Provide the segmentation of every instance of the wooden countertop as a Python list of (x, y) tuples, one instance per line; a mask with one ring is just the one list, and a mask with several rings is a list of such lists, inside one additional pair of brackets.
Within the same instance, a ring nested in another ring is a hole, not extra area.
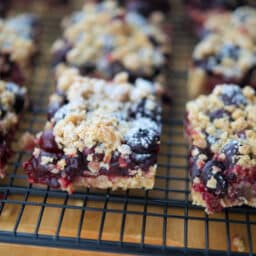
[[(8, 244), (0, 244), (0, 255), (17, 256), (26, 256), (30, 255), (43, 256), (50, 256), (48, 255), (57, 256), (116, 256), (121, 254), (117, 254), (98, 252), (89, 251), (73, 250), (62, 249), (50, 248), (43, 247), (29, 246), (20, 245)], [(130, 256), (128, 255), (123, 255), (126, 256)]]

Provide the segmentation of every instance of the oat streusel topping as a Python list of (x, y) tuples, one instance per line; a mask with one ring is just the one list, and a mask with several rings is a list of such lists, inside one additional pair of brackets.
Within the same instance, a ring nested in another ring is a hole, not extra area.
[[(156, 108), (158, 103), (155, 88), (155, 84), (142, 79), (137, 79), (134, 85), (128, 82), (128, 75), (125, 73), (118, 74), (113, 81), (108, 81), (80, 76), (77, 69), (68, 69), (59, 74), (57, 86), (57, 94), (64, 95), (68, 103), (59, 108), (51, 120), (54, 135), (59, 148), (63, 149), (66, 154), (74, 154), (78, 151), (82, 152), (84, 148), (91, 148), (97, 144), (97, 151), (103, 151), (109, 156), (113, 151), (118, 150), (125, 155), (130, 153), (129, 146), (125, 144), (125, 141), (129, 141), (131, 145), (137, 137), (136, 133), (142, 129), (149, 129), (147, 137), (153, 136), (151, 130), (159, 134), (161, 127), (157, 122), (146, 116), (139, 116), (139, 113), (133, 114), (133, 107), (143, 102), (145, 105), (145, 112), (151, 113), (152, 109)], [(58, 97), (52, 95), (50, 104), (54, 104)], [(147, 141), (142, 138), (141, 145), (147, 147)]]
[(249, 69), (256, 65), (256, 46), (249, 36), (241, 36), (234, 30), (230, 30), (223, 34), (214, 34), (210, 35), (201, 41), (195, 48), (193, 55), (193, 60), (196, 65), (201, 65), (209, 72), (229, 78), (231, 77), (238, 78), (238, 79), (244, 76)]
[(256, 9), (252, 7), (247, 6), (243, 6), (236, 9), (235, 11), (231, 12), (226, 12), (228, 11), (222, 12), (214, 12), (210, 13), (204, 25), (205, 32), (210, 33), (219, 33), (223, 34), (230, 30), (234, 30), (238, 33), (242, 32), (243, 35), (246, 35), (250, 37), (255, 41), (256, 39), (256, 29), (255, 31), (256, 23)]
[(31, 26), (22, 23), (23, 27), (21, 28), (19, 23), (19, 19), (15, 21), (15, 17), (5, 20), (0, 20), (0, 52), (4, 54), (9, 54), (12, 61), (18, 62), (21, 65), (26, 65), (32, 55), (35, 53), (36, 49), (33, 39), (28, 34), (31, 29)]
[[(205, 96), (201, 96), (187, 104), (187, 108), (189, 127), (191, 130), (192, 145), (193, 145), (201, 149), (210, 149), (212, 153), (222, 157), (223, 153), (228, 144), (235, 144), (237, 148), (237, 152), (233, 152), (234, 161), (239, 165), (246, 167), (256, 166), (256, 146), (255, 142), (256, 138), (256, 129), (255, 125), (256, 117), (256, 92), (250, 87), (240, 88), (236, 85), (219, 85), (213, 90), (212, 94)], [(194, 155), (201, 154), (198, 149), (197, 152), (192, 152), (193, 157)]]
[[(119, 7), (115, 1), (107, 1), (97, 4), (87, 3), (84, 7), (83, 11), (74, 14), (66, 23), (64, 34), (64, 39), (56, 41), (53, 47), (53, 52), (57, 51), (64, 46), (67, 40), (72, 48), (68, 51), (66, 59), (67, 63), (74, 66), (81, 66), (87, 63), (93, 64), (98, 71), (105, 71), (107, 63), (120, 62), (126, 68), (133, 71), (137, 71), (142, 68), (145, 74), (151, 75), (154, 71), (154, 68), (164, 65), (165, 61), (164, 53), (169, 53), (169, 47), (168, 38), (159, 26), (150, 21), (136, 13), (130, 13)], [(152, 37), (155, 42), (152, 42)]]

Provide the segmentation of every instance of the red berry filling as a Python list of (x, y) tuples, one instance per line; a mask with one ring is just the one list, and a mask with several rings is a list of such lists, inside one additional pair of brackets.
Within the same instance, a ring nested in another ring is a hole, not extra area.
[[(28, 173), (29, 181), (35, 183), (48, 184), (50, 187), (57, 188), (61, 187), (66, 188), (73, 182), (80, 177), (86, 177), (95, 178), (100, 175), (104, 175), (111, 179), (117, 177), (131, 177), (135, 174), (129, 172), (129, 170), (136, 170), (140, 169), (145, 172), (147, 172), (151, 166), (155, 164), (157, 160), (157, 153), (159, 149), (158, 141), (159, 137), (154, 137), (152, 141), (148, 141), (150, 148), (150, 153), (143, 153), (143, 148), (133, 145), (131, 146), (132, 150), (140, 152), (134, 152), (127, 158), (123, 158), (118, 151), (113, 153), (111, 159), (108, 161), (105, 160), (105, 154), (100, 154), (95, 152), (95, 147), (89, 149), (85, 148), (82, 152), (78, 152), (76, 156), (66, 155), (63, 151), (59, 149), (55, 141), (52, 130), (46, 130), (41, 135), (37, 143), (40, 150), (40, 154), (36, 156), (35, 155), (23, 165), (27, 173)], [(66, 164), (64, 169), (58, 171), (58, 162), (64, 158)], [(51, 164), (46, 164), (42, 163), (42, 157), (50, 157), (52, 160)], [(88, 156), (92, 157), (93, 161), (88, 161)], [(105, 163), (109, 168), (104, 167), (101, 163)]]

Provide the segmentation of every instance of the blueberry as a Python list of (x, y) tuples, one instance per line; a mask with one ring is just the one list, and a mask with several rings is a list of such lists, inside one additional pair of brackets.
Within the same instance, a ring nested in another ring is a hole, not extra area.
[(14, 109), (16, 113), (19, 113), (23, 111), (25, 103), (25, 100), (24, 95), (18, 94), (15, 95)]
[(223, 85), (221, 89), (222, 90), (221, 94), (221, 98), (224, 104), (227, 105), (233, 105), (237, 106), (246, 105), (247, 103), (245, 96), (244, 96), (240, 87), (236, 85)]
[(142, 169), (147, 170), (148, 170), (149, 167), (153, 165), (157, 162), (157, 154), (151, 153), (153, 154), (140, 154), (132, 153), (131, 157), (131, 161), (133, 164), (134, 162), (136, 166), (140, 166)]
[(0, 118), (4, 118), (5, 117), (7, 112), (0, 103)]
[(91, 62), (87, 62), (83, 64), (78, 67), (81, 75), (86, 75), (90, 74), (95, 71), (96, 66), (95, 65), (95, 64)]
[(225, 155), (225, 164), (228, 166), (234, 165), (235, 163), (235, 157), (238, 153), (239, 146), (240, 144), (239, 142), (235, 140), (232, 140), (230, 141), (224, 145), (222, 151)]
[(40, 137), (39, 142), (39, 147), (48, 152), (56, 153), (60, 151), (60, 149), (58, 147), (54, 137), (53, 132), (52, 130), (45, 130)]
[(86, 165), (84, 162), (84, 159), (82, 153), (78, 153), (77, 156), (73, 157), (66, 157), (66, 166), (64, 169), (64, 171), (66, 175), (66, 179), (71, 181), (76, 177), (82, 175), (83, 172), (86, 168), (85, 169)]
[[(227, 190), (227, 182), (223, 176), (224, 167), (222, 163), (214, 160), (210, 160), (212, 161), (207, 162), (205, 166), (203, 168), (201, 173), (201, 177), (205, 185), (207, 185), (208, 181), (209, 181), (213, 178), (216, 182), (216, 186), (215, 188), (209, 187), (206, 188), (211, 192), (218, 196), (223, 196), (226, 194)], [(214, 172), (214, 167), (215, 167), (221, 170), (217, 172)]]
[(157, 124), (151, 120), (146, 118), (141, 118), (136, 120), (133, 124), (133, 128), (129, 130), (125, 137), (126, 144), (130, 146), (132, 151), (135, 153), (142, 154), (146, 154), (150, 153), (157, 152), (159, 147), (160, 131), (158, 124)]
[(145, 128), (145, 129), (140, 128), (130, 136), (127, 140), (127, 144), (131, 147), (132, 151), (140, 154), (157, 151), (159, 138), (159, 135), (152, 131)]
[(220, 138), (216, 138), (218, 137), (212, 135), (208, 135), (206, 139), (208, 143), (210, 146), (216, 143), (219, 139)]
[(48, 183), (51, 188), (58, 188), (60, 186), (56, 177), (51, 177), (49, 181), (49, 183)]
[(200, 175), (200, 170), (197, 165), (197, 163), (198, 157), (194, 157), (192, 161), (191, 174), (192, 179), (196, 178), (194, 177), (199, 177)]
[(6, 85), (6, 89), (13, 93), (14, 93), (15, 97), (14, 105), (13, 107), (16, 113), (20, 113), (23, 109), (25, 104), (25, 90), (14, 83), (10, 82), (9, 81)]
[(53, 60), (52, 64), (54, 67), (60, 63), (62, 62), (66, 62), (66, 57), (68, 53), (72, 48), (72, 45), (66, 40), (63, 41), (63, 46), (55, 51), (53, 54)]
[(132, 118), (137, 118), (146, 117), (151, 119), (155, 121), (161, 121), (161, 109), (159, 106), (151, 109), (147, 108), (146, 105), (147, 104), (149, 100), (143, 99), (141, 101), (131, 107), (129, 116)]
[(229, 58), (235, 60), (237, 60), (239, 56), (240, 48), (238, 46), (231, 44), (226, 44), (222, 47), (221, 48), (216, 57), (217, 57), (217, 59), (221, 60), (225, 58)]
[(229, 112), (228, 112), (223, 109), (219, 109), (215, 110), (211, 112), (208, 114), (211, 121), (215, 120), (216, 119), (220, 119), (226, 117), (230, 117), (230, 116)]
[(72, 105), (70, 104), (66, 104), (61, 106), (61, 107), (57, 104), (51, 104), (49, 110), (49, 115), (51, 112), (55, 114), (53, 114), (53, 119), (57, 122), (65, 118), (65, 117), (68, 113), (72, 111)]

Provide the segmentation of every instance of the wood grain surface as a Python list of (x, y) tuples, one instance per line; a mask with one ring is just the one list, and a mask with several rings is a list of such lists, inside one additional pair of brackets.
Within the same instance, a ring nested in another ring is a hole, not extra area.
[[(0, 244), (0, 255), (17, 256), (27, 256), (31, 255), (42, 256), (47, 256), (51, 255), (54, 256), (116, 256), (121, 254), (116, 254), (99, 252), (86, 251), (76, 250), (59, 249), (53, 248), (38, 247), (32, 246), (17, 245), (9, 244)], [(132, 256), (130, 255), (122, 254), (124, 256)]]

